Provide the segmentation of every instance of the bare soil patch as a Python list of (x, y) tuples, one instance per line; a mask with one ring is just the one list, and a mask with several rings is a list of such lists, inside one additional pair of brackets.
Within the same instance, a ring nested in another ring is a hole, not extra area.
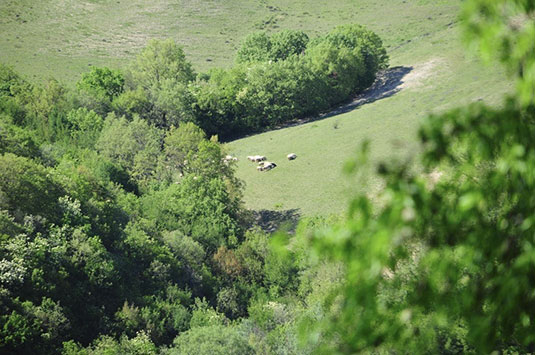
[(438, 67), (442, 60), (438, 58), (434, 58), (426, 62), (415, 65), (412, 71), (406, 75), (403, 79), (403, 83), (400, 85), (400, 89), (405, 89), (418, 88), (424, 86), (424, 81), (432, 76), (436, 72)]

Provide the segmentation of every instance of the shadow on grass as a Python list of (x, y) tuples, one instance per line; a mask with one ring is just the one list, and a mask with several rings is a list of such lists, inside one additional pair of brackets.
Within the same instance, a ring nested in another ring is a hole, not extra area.
[(286, 230), (291, 233), (295, 232), (300, 216), (299, 209), (289, 209), (287, 210), (258, 210), (252, 211), (253, 218), (253, 222), (254, 226), (260, 227), (263, 231), (267, 233), (271, 233), (275, 232), (280, 229)]
[(365, 104), (371, 103), (394, 95), (402, 89), (403, 79), (407, 74), (413, 70), (413, 67), (396, 66), (398, 67), (389, 68), (379, 73), (373, 85), (360, 94), (355, 97), (352, 101), (332, 110), (330, 112), (323, 114), (316, 118), (308, 121), (308, 122), (319, 119), (322, 119), (349, 112)]
[(397, 66), (382, 71), (378, 73), (374, 84), (364, 91), (340, 106), (332, 109), (329, 111), (315, 116), (298, 119), (283, 123), (260, 132), (243, 135), (238, 135), (222, 140), (225, 142), (247, 137), (269, 131), (279, 130), (304, 124), (324, 119), (352, 111), (365, 104), (371, 103), (381, 99), (387, 98), (402, 90), (403, 78), (414, 69), (413, 67)]

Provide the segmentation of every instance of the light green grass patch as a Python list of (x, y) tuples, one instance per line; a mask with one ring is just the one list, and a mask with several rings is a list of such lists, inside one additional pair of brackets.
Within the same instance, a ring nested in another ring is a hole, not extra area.
[[(417, 152), (416, 134), (419, 123), (429, 112), (441, 112), (449, 108), (480, 99), (492, 104), (499, 104), (499, 98), (512, 87), (503, 72), (495, 68), (484, 68), (463, 50), (458, 31), (457, 17), (462, 1), (456, 0), (157, 0), (149, 2), (140, 0), (3, 0), (0, 5), (0, 61), (10, 64), (27, 76), (39, 80), (53, 76), (71, 85), (92, 66), (124, 67), (152, 38), (172, 38), (184, 46), (186, 54), (198, 71), (232, 64), (236, 49), (243, 38), (254, 30), (277, 31), (281, 29), (301, 29), (314, 36), (327, 32), (338, 24), (357, 23), (366, 25), (382, 37), (391, 57), (392, 66), (413, 67), (396, 95), (357, 108), (350, 112), (307, 124), (257, 135), (229, 143), (228, 147), (239, 159), (237, 173), (246, 183), (245, 200), (248, 207), (256, 209), (298, 209), (304, 215), (337, 213), (346, 209), (348, 199), (356, 189), (373, 192), (381, 184), (373, 175), (364, 183), (343, 175), (342, 170), (345, 161), (351, 158), (363, 140), (371, 140), (371, 157), (373, 161), (399, 156), (414, 156)], [(245, 157), (253, 154), (263, 154), (279, 165), (275, 170), (261, 173)], [(297, 160), (288, 162), (285, 155), (292, 152), (298, 155)]]
[[(391, 52), (393, 64), (413, 68), (403, 79), (399, 86), (400, 91), (389, 97), (361, 106), (350, 112), (297, 126), (256, 135), (228, 143), (227, 148), (240, 159), (237, 170), (238, 176), (246, 182), (245, 200), (248, 207), (254, 209), (273, 209), (278, 203), (283, 203), (285, 209), (299, 209), (302, 215), (324, 215), (346, 211), (348, 200), (357, 191), (373, 194), (382, 184), (373, 173), (364, 181), (343, 174), (344, 163), (353, 157), (364, 140), (370, 140), (371, 162), (396, 158), (404, 160), (413, 159), (418, 153), (417, 132), (420, 122), (430, 113), (439, 113), (449, 108), (480, 100), (495, 105), (500, 104), (500, 97), (512, 87), (503, 72), (494, 68), (485, 68), (472, 57), (466, 55), (458, 40), (458, 28), (453, 26), (444, 28), (432, 34), (413, 41)], [(244, 158), (252, 154), (261, 154), (278, 164), (277, 168), (268, 172), (257, 172), (252, 164)], [(287, 153), (296, 153), (299, 157), (294, 161), (286, 161)]]
[(122, 67), (153, 38), (171, 38), (182, 44), (188, 57), (200, 72), (212, 67), (228, 66), (232, 64), (235, 52), (242, 39), (255, 30), (275, 31), (288, 28), (305, 30), (312, 36), (327, 32), (340, 23), (363, 23), (383, 37), (388, 48), (395, 48), (407, 40), (432, 31), (436, 26), (445, 25), (455, 20), (459, 1), (376, 0), (231, 0), (218, 1), (210, 0), (157, 0), (148, 2), (143, 0), (92, 0), (2, 0), (0, 6), (0, 61), (12, 65), (27, 76), (41, 80), (53, 76), (67, 83), (74, 83), (91, 66), (101, 66)]

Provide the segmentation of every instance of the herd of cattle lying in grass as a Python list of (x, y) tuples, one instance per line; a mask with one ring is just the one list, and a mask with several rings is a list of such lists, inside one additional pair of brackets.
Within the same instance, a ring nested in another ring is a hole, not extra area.
[[(268, 171), (276, 167), (277, 165), (276, 163), (267, 161), (267, 160), (266, 156), (259, 155), (256, 155), (252, 156), (246, 156), (249, 161), (258, 163), (257, 170), (260, 171)], [(237, 161), (238, 159), (239, 158), (228, 155), (222, 160), (227, 164), (232, 161)], [(287, 155), (287, 159), (290, 160), (294, 160), (298, 157), (295, 153), (291, 153)]]

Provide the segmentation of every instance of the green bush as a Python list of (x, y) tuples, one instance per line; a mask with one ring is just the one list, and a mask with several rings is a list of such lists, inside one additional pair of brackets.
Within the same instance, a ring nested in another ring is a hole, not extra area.
[(162, 132), (156, 128), (149, 125), (146, 121), (136, 117), (130, 122), (124, 118), (117, 118), (112, 113), (106, 119), (103, 125), (102, 131), (96, 144), (98, 151), (103, 155), (119, 165), (126, 170), (133, 179), (141, 184), (145, 183), (155, 176), (158, 163), (158, 158), (160, 154), (160, 148), (162, 137)]
[(198, 327), (193, 328), (179, 335), (175, 340), (172, 347), (165, 353), (169, 355), (180, 354), (202, 355), (225, 354), (234, 355), (249, 354), (254, 352), (248, 343), (247, 338), (240, 331), (237, 327), (217, 325)]
[(6, 153), (0, 156), (0, 209), (9, 211), (13, 215), (20, 221), (27, 215), (41, 216), (46, 218), (51, 222), (57, 222), (60, 217), (60, 210), (58, 202), (58, 198), (64, 195), (63, 190), (56, 181), (53, 180), (49, 171), (40, 165), (27, 158), (17, 156), (11, 153)]
[(191, 65), (187, 60), (181, 47), (171, 40), (160, 41), (152, 39), (131, 65), (129, 69), (130, 87), (135, 88), (140, 87), (145, 93), (148, 103), (143, 103), (143, 97), (138, 93), (134, 96), (124, 97), (114, 104), (120, 108), (127, 109), (133, 105), (147, 108), (148, 112), (137, 112), (147, 121), (160, 127), (168, 128), (173, 125), (177, 126), (180, 122), (191, 118), (191, 99), (187, 88), (188, 84), (195, 79), (195, 74)]
[(309, 43), (308, 36), (300, 31), (283, 31), (269, 36), (263, 32), (255, 33), (247, 37), (237, 53), (237, 65), (229, 70), (214, 70), (209, 73), (207, 78), (199, 80), (191, 87), (193, 106), (193, 120), (209, 134), (216, 134), (227, 137), (278, 125), (294, 119), (314, 115), (344, 101), (372, 84), (378, 71), (388, 66), (388, 57), (380, 39), (376, 34), (358, 25), (347, 25), (338, 27), (325, 36), (315, 39)]
[(84, 73), (76, 85), (78, 92), (78, 98), (81, 102), (82, 105), (97, 112), (101, 115), (105, 115), (110, 110), (113, 99), (123, 93), (125, 81), (123, 74), (119, 70), (114, 70), (104, 67), (103, 68), (93, 67), (90, 72)]
[(75, 110), (71, 110), (67, 115), (66, 119), (70, 126), (69, 132), (72, 138), (75, 140), (78, 147), (93, 148), (99, 136), (103, 126), (103, 118), (93, 111), (89, 111), (85, 108), (80, 108)]
[(38, 145), (35, 141), (32, 133), (24, 129), (9, 123), (1, 117), (0, 119), (0, 154), (5, 153), (12, 153), (16, 155), (30, 158), (39, 156), (39, 149)]
[(292, 56), (303, 54), (307, 46), (309, 39), (305, 32), (293, 30), (286, 30), (276, 33), (269, 37), (266, 32), (258, 32), (248, 35), (243, 42), (237, 52), (236, 59), (237, 63), (259, 62), (263, 62), (284, 60)]
[(93, 67), (90, 72), (83, 74), (81, 80), (77, 83), (77, 87), (81, 90), (85, 91), (90, 94), (95, 96), (95, 98), (100, 99), (104, 98), (110, 101), (114, 98), (118, 96), (123, 92), (125, 80), (122, 74), (118, 70), (114, 70), (104, 67), (103, 68)]

